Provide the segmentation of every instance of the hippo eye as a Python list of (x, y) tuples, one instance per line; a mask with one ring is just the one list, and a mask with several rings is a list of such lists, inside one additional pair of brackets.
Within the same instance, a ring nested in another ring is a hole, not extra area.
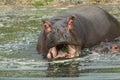
[(118, 47), (113, 47), (116, 49), (118, 49)]

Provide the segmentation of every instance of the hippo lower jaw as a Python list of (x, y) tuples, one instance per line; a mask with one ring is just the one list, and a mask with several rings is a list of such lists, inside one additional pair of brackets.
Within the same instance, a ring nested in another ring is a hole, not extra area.
[(61, 44), (56, 46), (55, 46), (49, 49), (49, 51), (47, 55), (48, 60), (49, 59), (53, 59), (52, 58), (54, 59), (61, 58), (71, 58), (78, 57), (79, 56), (77, 47), (74, 45)]

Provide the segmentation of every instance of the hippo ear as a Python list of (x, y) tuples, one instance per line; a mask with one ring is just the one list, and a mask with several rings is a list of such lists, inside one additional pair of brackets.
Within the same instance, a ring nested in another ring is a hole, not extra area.
[(51, 31), (51, 23), (48, 21), (43, 21), (45, 20), (42, 21), (45, 29), (46, 34), (47, 33)]
[(73, 23), (75, 19), (75, 16), (73, 15), (69, 17), (67, 21), (67, 26), (69, 30), (72, 29), (73, 29)]

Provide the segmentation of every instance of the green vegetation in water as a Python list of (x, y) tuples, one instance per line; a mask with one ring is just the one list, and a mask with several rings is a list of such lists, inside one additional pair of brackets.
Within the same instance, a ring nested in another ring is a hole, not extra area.
[(0, 71), (0, 77), (30, 77), (28, 78), (32, 77), (33, 78), (42, 77), (43, 71), (35, 70), (12, 70), (8, 71)]
[(67, 46), (65, 44), (61, 50), (64, 52), (68, 52), (69, 51)]
[(45, 0), (46, 3), (54, 1), (55, 0)]
[(35, 1), (34, 4), (35, 7), (43, 6), (43, 3), (40, 1)]
[(48, 0), (40, 1), (42, 0), (38, 1), (34, 1), (34, 5), (35, 7), (44, 6), (42, 5), (46, 4), (49, 5), (47, 4), (53, 1), (54, 0)]
[(99, 73), (119, 73), (120, 72), (120, 68), (111, 68), (109, 69), (100, 69), (95, 72)]
[[(43, 24), (40, 23), (40, 19), (37, 18), (39, 17), (37, 14), (33, 17), (36, 19), (30, 20), (29, 20), (31, 16), (25, 16), (27, 15), (23, 16), (19, 16), (15, 17), (17, 16), (13, 15), (12, 14), (13, 18), (10, 18), (14, 20), (9, 22), (5, 21), (1, 21), (1, 23), (4, 23), (4, 27), (0, 27), (0, 31), (2, 35), (0, 37), (0, 44), (2, 44), (14, 41), (19, 41), (20, 38), (26, 37), (26, 34), (34, 32), (38, 32), (36, 31), (41, 30), (41, 25)], [(16, 20), (15, 22), (16, 18), (18, 18), (17, 21)], [(10, 27), (5, 27), (8, 26)]]
[(35, 50), (30, 49), (32, 50), (25, 50), (21, 49), (19, 50), (15, 50), (11, 51), (14, 53), (9, 54), (3, 51), (0, 51), (0, 56), (6, 58), (17, 58), (15, 59), (20, 58), (27, 58), (32, 59), (34, 56), (37, 60), (37, 56), (39, 59), (39, 54), (33, 54), (33, 55), (29, 53), (32, 53), (30, 52), (35, 53)]
[(108, 3), (112, 1), (110, 0), (90, 0), (91, 3), (96, 3), (94, 4), (103, 3)]
[(7, 58), (20, 58), (21, 56), (21, 54), (8, 54), (3, 51), (0, 51), (0, 56)]

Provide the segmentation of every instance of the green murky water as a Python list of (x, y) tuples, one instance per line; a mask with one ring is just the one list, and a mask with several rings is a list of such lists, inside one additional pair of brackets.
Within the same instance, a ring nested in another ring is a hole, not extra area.
[[(22, 9), (0, 9), (0, 80), (35, 80), (46, 79), (51, 80), (55, 79), (56, 80), (60, 79), (60, 80), (64, 79), (77, 80), (79, 79), (84, 80), (120, 80), (120, 54), (115, 55), (107, 54), (102, 54), (94, 53), (84, 57), (70, 61), (65, 60), (67, 61), (61, 62), (60, 61), (54, 62), (48, 62), (47, 60), (43, 59), (41, 55), (37, 54), (36, 49), (36, 45), (40, 30), (41, 30), (42, 26), (41, 18), (42, 19), (49, 18), (65, 10), (68, 10), (68, 8), (26, 8)], [(107, 6), (103, 7), (108, 11), (120, 21), (120, 6)]]

